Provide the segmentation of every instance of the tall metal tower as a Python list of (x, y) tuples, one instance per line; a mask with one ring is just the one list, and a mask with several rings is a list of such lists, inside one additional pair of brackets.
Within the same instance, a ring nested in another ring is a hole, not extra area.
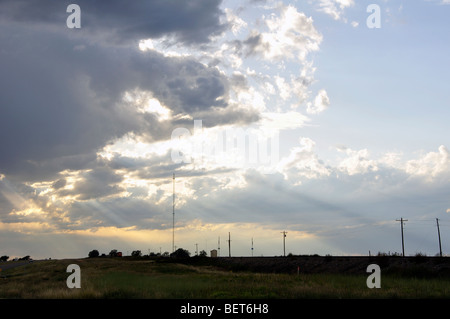
[(173, 173), (173, 221), (172, 238), (172, 252), (176, 251), (175, 250), (174, 238), (175, 238), (175, 203), (175, 173)]

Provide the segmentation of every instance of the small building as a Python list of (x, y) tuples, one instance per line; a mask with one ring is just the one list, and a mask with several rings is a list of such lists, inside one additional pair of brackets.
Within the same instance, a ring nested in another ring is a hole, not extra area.
[(215, 258), (217, 257), (217, 251), (218, 250), (214, 249), (210, 251), (210, 257)]

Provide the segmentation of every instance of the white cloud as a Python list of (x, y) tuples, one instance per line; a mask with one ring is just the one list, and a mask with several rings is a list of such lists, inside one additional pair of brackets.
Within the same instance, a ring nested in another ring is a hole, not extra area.
[(246, 42), (251, 45), (250, 49), (251, 53), (255, 53), (259, 54), (268, 60), (281, 58), (286, 59), (299, 59), (304, 62), (308, 53), (313, 51), (317, 51), (322, 40), (322, 36), (315, 28), (311, 17), (308, 18), (303, 12), (298, 12), (296, 8), (292, 6), (282, 7), (280, 18), (272, 14), (265, 22), (270, 32), (260, 32), (254, 31)]
[(167, 107), (162, 104), (158, 99), (154, 98), (151, 92), (145, 91), (133, 90), (135, 91), (126, 91), (123, 95), (123, 101), (136, 109), (138, 113), (149, 113), (155, 115), (159, 121), (169, 120), (172, 116), (172, 111)]
[(318, 92), (318, 93), (314, 100), (314, 103), (309, 102), (307, 105), (307, 113), (312, 114), (317, 114), (321, 113), (326, 110), (329, 106), (330, 105), (330, 101), (327, 92), (323, 89)]
[(268, 129), (273, 130), (282, 130), (298, 128), (302, 127), (311, 120), (308, 117), (298, 112), (292, 111), (288, 112), (279, 113), (273, 112), (266, 112), (262, 113), (261, 129), (266, 130)]
[(290, 151), (289, 155), (280, 160), (278, 167), (278, 170), (284, 174), (285, 178), (291, 181), (295, 185), (301, 184), (303, 178), (312, 179), (330, 175), (331, 171), (318, 157), (318, 156), (315, 152), (315, 142), (309, 138), (305, 137), (299, 138), (300, 147), (293, 147)]
[(438, 150), (438, 152), (430, 152), (426, 154), (421, 158), (416, 160), (410, 160), (406, 163), (405, 170), (410, 175), (424, 176), (428, 178), (433, 178), (438, 177), (442, 175), (449, 176), (450, 172), (450, 153), (448, 149), (443, 145), (441, 145)]
[(275, 76), (275, 82), (279, 91), (279, 93), (280, 97), (284, 100), (288, 99), (291, 95), (291, 90), (289, 86), (284, 78), (279, 76)]
[(377, 161), (369, 159), (369, 153), (367, 149), (364, 149), (356, 151), (348, 148), (340, 148), (339, 151), (344, 152), (349, 157), (343, 158), (338, 165), (338, 169), (343, 172), (349, 175), (361, 174), (366, 173), (370, 171), (378, 171)]
[(235, 36), (236, 35), (240, 33), (242, 29), (247, 27), (247, 23), (235, 14), (231, 9), (227, 8), (225, 8), (226, 17), (227, 21), (231, 27), (232, 32)]
[(342, 15), (343, 15), (345, 9), (354, 5), (354, 0), (315, 0), (319, 2), (319, 7), (320, 7), (319, 11), (323, 12), (331, 16), (333, 19), (338, 20), (342, 19)]

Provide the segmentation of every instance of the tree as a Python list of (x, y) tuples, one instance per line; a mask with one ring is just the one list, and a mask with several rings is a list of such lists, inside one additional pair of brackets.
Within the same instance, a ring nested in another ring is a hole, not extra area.
[(142, 255), (141, 251), (139, 250), (134, 250), (136, 251), (132, 251), (131, 256), (136, 257), (141, 257)]
[(10, 257), (5, 255), (0, 257), (0, 261), (5, 261), (6, 262), (9, 258)]
[(190, 252), (187, 250), (180, 248), (179, 247), (176, 251), (170, 254), (170, 257), (175, 258), (189, 258), (190, 256)]
[(100, 253), (99, 255), (99, 251), (94, 249), (95, 250), (90, 251), (88, 255), (89, 258), (92, 258), (99, 257)]
[(200, 257), (207, 257), (207, 252), (205, 250), (201, 250), (203, 251), (200, 251), (199, 256)]
[(110, 251), (109, 256), (112, 257), (117, 257), (117, 251), (118, 250), (114, 249)]

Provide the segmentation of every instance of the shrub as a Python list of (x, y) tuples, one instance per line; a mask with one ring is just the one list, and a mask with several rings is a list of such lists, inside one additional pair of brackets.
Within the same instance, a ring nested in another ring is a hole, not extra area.
[(134, 250), (136, 251), (132, 251), (131, 256), (136, 257), (141, 257), (142, 255), (140, 250)]
[(94, 258), (99, 256), (99, 251), (94, 249), (95, 250), (90, 251), (88, 255), (89, 258)]
[(170, 254), (170, 257), (175, 258), (189, 258), (190, 256), (190, 252), (187, 250), (181, 249), (183, 248), (178, 248), (176, 251)]
[(416, 263), (422, 263), (426, 261), (427, 259), (427, 255), (424, 253), (418, 252), (417, 254), (416, 252), (414, 259)]

